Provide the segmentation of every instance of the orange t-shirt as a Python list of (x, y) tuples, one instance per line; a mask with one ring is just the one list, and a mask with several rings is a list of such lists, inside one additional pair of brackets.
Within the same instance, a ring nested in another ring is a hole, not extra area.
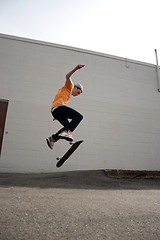
[(67, 105), (70, 99), (72, 91), (72, 89), (74, 86), (73, 82), (71, 80), (69, 83), (65, 82), (65, 84), (62, 88), (61, 87), (58, 91), (54, 99), (51, 110), (55, 107)]

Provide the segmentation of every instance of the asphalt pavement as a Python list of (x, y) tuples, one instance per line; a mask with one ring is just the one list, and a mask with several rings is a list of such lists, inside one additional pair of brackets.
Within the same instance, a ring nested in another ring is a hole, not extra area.
[(40, 174), (12, 174), (0, 173), (0, 240), (32, 240), (74, 240), (78, 239), (101, 240), (105, 239), (110, 240), (160, 240), (160, 179), (148, 179), (144, 178), (134, 179), (111, 178), (106, 175), (105, 171), (101, 170), (97, 171), (83, 171)]

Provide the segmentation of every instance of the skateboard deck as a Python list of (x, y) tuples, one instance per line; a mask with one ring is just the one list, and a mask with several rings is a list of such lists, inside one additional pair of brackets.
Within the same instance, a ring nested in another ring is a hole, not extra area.
[(64, 157), (58, 158), (57, 159), (58, 161), (56, 165), (58, 169), (60, 167), (64, 164), (64, 163), (72, 154), (79, 146), (84, 140), (79, 140), (81, 141), (77, 141), (74, 143), (72, 145), (69, 149), (63, 156)]

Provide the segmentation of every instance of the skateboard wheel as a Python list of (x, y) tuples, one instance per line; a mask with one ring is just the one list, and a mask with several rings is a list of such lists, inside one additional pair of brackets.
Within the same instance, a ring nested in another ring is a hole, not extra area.
[(59, 161), (61, 158), (57, 157), (56, 159)]

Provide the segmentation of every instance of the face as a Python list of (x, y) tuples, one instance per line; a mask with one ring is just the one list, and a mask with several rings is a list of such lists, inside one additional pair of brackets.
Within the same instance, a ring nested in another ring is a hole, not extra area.
[(72, 94), (73, 96), (77, 96), (81, 94), (82, 93), (81, 89), (80, 89), (76, 87), (74, 87), (72, 91)]

